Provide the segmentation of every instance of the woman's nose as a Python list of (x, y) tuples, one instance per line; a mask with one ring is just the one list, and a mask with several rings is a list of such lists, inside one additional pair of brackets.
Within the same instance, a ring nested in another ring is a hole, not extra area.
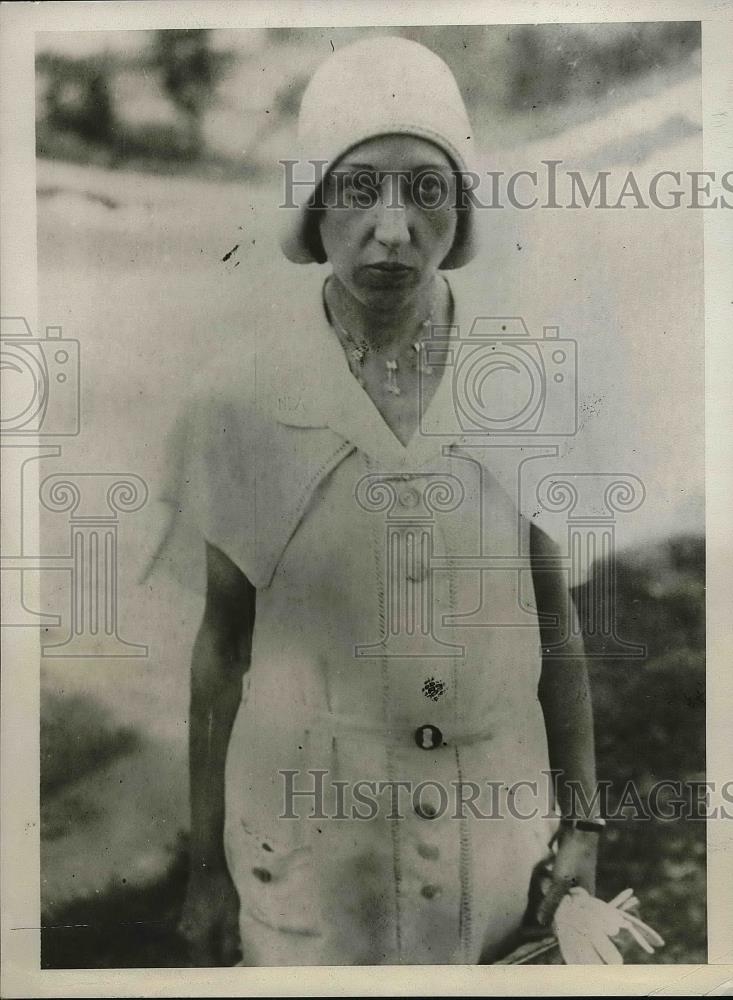
[(375, 227), (375, 239), (384, 246), (392, 248), (409, 242), (411, 237), (408, 222), (406, 205), (401, 200), (399, 191), (394, 178), (389, 177), (385, 179), (383, 190), (376, 209), (378, 214)]

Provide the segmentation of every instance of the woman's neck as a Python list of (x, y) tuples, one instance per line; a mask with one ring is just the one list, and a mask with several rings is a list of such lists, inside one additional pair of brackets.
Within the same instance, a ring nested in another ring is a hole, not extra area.
[(335, 314), (336, 322), (357, 342), (366, 341), (374, 352), (398, 354), (405, 345), (412, 344), (423, 323), (429, 319), (437, 323), (442, 322), (447, 287), (438, 274), (403, 305), (383, 310), (372, 309), (354, 297), (336, 276), (332, 275), (328, 280), (326, 288), (326, 302), (330, 312)]

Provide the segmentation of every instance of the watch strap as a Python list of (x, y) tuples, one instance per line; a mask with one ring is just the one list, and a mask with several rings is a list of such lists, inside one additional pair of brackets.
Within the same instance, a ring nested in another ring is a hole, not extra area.
[(566, 829), (573, 829), (582, 832), (587, 832), (600, 834), (606, 826), (606, 821), (601, 817), (589, 819), (579, 819), (561, 818), (560, 825)]

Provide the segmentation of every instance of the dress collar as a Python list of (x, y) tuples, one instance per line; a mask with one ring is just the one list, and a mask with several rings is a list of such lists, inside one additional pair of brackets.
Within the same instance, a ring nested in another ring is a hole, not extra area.
[[(272, 370), (275, 381), (270, 390), (272, 399), (288, 398), (290, 405), (276, 407), (274, 414), (280, 423), (303, 428), (329, 427), (364, 452), (379, 466), (402, 470), (421, 467), (443, 454), (446, 447), (464, 439), (455, 414), (451, 369), (445, 371), (411, 441), (405, 446), (397, 439), (372, 401), (353, 376), (339, 341), (328, 321), (323, 307), (322, 290), (327, 271), (320, 267), (310, 285), (298, 299), (298, 318), (295, 330), (290, 329), (287, 343), (277, 348)], [(450, 284), (454, 300), (454, 320), (450, 330), (440, 335), (449, 337), (453, 352), (464, 328), (469, 330), (473, 319), (465, 292), (452, 275)]]

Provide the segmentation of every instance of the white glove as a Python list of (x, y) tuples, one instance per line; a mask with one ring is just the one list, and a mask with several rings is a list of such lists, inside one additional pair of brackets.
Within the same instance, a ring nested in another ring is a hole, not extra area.
[(664, 946), (664, 941), (652, 928), (631, 913), (625, 912), (638, 902), (631, 889), (625, 890), (608, 903), (589, 895), (585, 889), (574, 887), (563, 899), (555, 912), (552, 925), (557, 938), (563, 959), (566, 964), (622, 964), (623, 960), (620, 952), (611, 939), (625, 930), (648, 954), (653, 954), (654, 948)]

